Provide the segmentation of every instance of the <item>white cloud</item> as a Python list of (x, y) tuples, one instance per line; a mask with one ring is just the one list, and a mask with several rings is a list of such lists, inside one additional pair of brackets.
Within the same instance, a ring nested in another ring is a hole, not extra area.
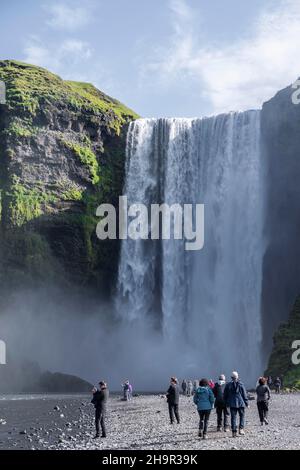
[(257, 21), (249, 30), (246, 37), (231, 44), (217, 46), (203, 43), (198, 30), (198, 18), (196, 27), (195, 14), (185, 0), (170, 0), (173, 32), (166, 47), (157, 49), (153, 59), (141, 67), (141, 75), (143, 82), (158, 79), (160, 86), (180, 86), (182, 79), (191, 81), (191, 86), (198, 88), (200, 95), (208, 100), (214, 113), (228, 111), (234, 109), (246, 109), (260, 107), (263, 101), (271, 97), (276, 91), (292, 82), (300, 75), (299, 56), (300, 0), (287, 0), (278, 2), (277, 7), (272, 10), (266, 9), (261, 13)]
[(73, 31), (77, 29), (81, 28), (85, 26), (90, 22), (91, 18), (88, 7), (81, 7), (75, 6), (69, 7), (68, 5), (60, 3), (56, 3), (52, 5), (47, 5), (45, 8), (49, 14), (50, 18), (47, 22), (48, 25), (56, 29), (60, 29), (68, 31)]
[(32, 37), (27, 43), (24, 50), (25, 56), (23, 60), (28, 63), (44, 67), (56, 73), (66, 76), (70, 74), (74, 76), (74, 71), (78, 71), (78, 64), (83, 68), (84, 62), (89, 60), (92, 56), (92, 51), (88, 43), (75, 39), (68, 39), (63, 41), (57, 46), (56, 44), (48, 45), (47, 46), (36, 37)]

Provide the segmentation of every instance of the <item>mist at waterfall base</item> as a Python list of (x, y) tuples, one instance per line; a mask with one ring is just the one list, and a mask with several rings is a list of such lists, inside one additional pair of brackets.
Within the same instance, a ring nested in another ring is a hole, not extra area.
[(46, 289), (27, 290), (16, 293), (0, 316), (1, 339), (5, 340), (7, 347), (7, 365), (2, 367), (9, 367), (11, 384), (3, 384), (5, 390), (10, 390), (15, 393), (27, 388), (28, 377), (32, 378), (31, 363), (36, 363), (43, 370), (73, 374), (96, 384), (102, 379), (106, 380), (113, 391), (120, 391), (122, 381), (129, 378), (137, 391), (165, 391), (171, 375), (199, 377), (200, 372), (197, 366), (198, 360), (194, 355), (195, 351), (187, 350), (184, 343), (175, 344), (164, 340), (160, 332), (154, 329), (148, 320), (131, 324), (121, 321), (113, 320), (113, 304), (103, 301), (99, 302), (99, 298), (88, 298), (75, 292), (64, 292), (57, 286), (50, 286)]
[(122, 380), (129, 378), (137, 390), (144, 391), (165, 390), (170, 376), (197, 379), (204, 377), (216, 379), (221, 372), (229, 377), (231, 370), (238, 370), (244, 383), (251, 387), (263, 372), (266, 358), (262, 358), (261, 291), (264, 248), (263, 233), (263, 171), (260, 158), (260, 111), (250, 111), (200, 119), (141, 119), (131, 124), (128, 131), (125, 193), (129, 204), (138, 202), (149, 206), (153, 203), (205, 204), (205, 242), (203, 250), (190, 252), (184, 250), (185, 240), (122, 240), (118, 279), (114, 298), (110, 303), (79, 292), (73, 293), (62, 292), (58, 287), (16, 293), (0, 319), (1, 338), (7, 342), (8, 359), (37, 361), (43, 369), (75, 374), (96, 384), (100, 378), (106, 380), (112, 390), (119, 390)]

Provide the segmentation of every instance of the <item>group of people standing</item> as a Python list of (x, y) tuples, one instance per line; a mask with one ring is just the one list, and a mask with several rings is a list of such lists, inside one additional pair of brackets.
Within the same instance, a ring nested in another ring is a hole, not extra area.
[[(207, 434), (209, 421), (212, 409), (216, 407), (217, 421), (217, 431), (229, 432), (229, 420), (231, 425), (232, 435), (234, 438), (238, 435), (245, 435), (245, 410), (248, 406), (248, 395), (245, 387), (239, 379), (239, 373), (235, 371), (231, 373), (231, 381), (227, 383), (224, 375), (220, 375), (219, 379), (216, 384), (204, 378), (199, 381), (199, 385), (194, 392), (193, 397), (194, 403), (197, 407), (200, 419), (199, 424), (199, 437), (207, 440)], [(270, 396), (270, 391), (265, 378), (261, 377), (256, 388), (257, 400), (257, 404), (261, 425), (268, 425), (268, 413)], [(180, 423), (179, 404), (180, 389), (176, 378), (172, 376), (170, 386), (167, 392), (167, 398), (171, 425), (176, 420), (178, 424)]]
[[(219, 380), (215, 383), (211, 380), (203, 379), (193, 382), (184, 380), (181, 385), (183, 394), (187, 396), (193, 396), (193, 401), (197, 408), (199, 415), (199, 437), (207, 440), (208, 425), (213, 407), (216, 409), (217, 421), (217, 432), (228, 432), (231, 424), (232, 436), (245, 435), (245, 410), (248, 406), (248, 395), (245, 387), (239, 378), (238, 372), (234, 371), (231, 375), (231, 381), (227, 383), (225, 375), (220, 375)], [(100, 381), (99, 388), (93, 388), (93, 394), (92, 403), (95, 407), (95, 419), (96, 433), (95, 438), (100, 438), (100, 426), (102, 431), (101, 437), (106, 438), (106, 426), (107, 402), (109, 397), (109, 393), (107, 385), (104, 381)], [(268, 424), (269, 401), (271, 397), (268, 379), (261, 377), (258, 381), (256, 389), (258, 414), (262, 426)], [(180, 398), (180, 388), (176, 377), (172, 377), (166, 394), (169, 411), (170, 423), (173, 425), (175, 421), (180, 424), (179, 402)], [(132, 398), (132, 386), (127, 379), (122, 385), (123, 389), (123, 399), (127, 401)], [(277, 378), (274, 383), (275, 391), (280, 393), (281, 381)]]

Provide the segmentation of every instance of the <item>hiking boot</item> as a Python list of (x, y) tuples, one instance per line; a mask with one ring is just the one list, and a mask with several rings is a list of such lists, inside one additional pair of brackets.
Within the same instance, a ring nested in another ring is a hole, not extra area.
[(261, 423), (261, 426), (265, 425), (264, 424), (263, 420)]
[(245, 431), (242, 429), (240, 429), (239, 432), (239, 434), (244, 436), (245, 435)]
[(97, 434), (93, 437), (93, 439), (97, 439), (101, 436), (98, 434)]
[(217, 432), (221, 432), (221, 426), (218, 426), (217, 428)]
[(264, 421), (265, 425), (268, 425), (269, 424), (267, 418), (265, 418)]
[(203, 431), (199, 430), (198, 437), (201, 438), (202, 436), (202, 432)]
[(203, 434), (203, 440), (207, 440), (208, 439), (207, 434)]
[(232, 437), (235, 438), (237, 438), (237, 431), (233, 431), (232, 433)]
[(102, 438), (106, 438), (107, 437), (106, 434), (102, 434), (101, 437)]

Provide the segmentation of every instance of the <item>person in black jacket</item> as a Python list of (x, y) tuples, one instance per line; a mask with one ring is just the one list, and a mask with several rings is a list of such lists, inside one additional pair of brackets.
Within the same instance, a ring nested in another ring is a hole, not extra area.
[(215, 398), (215, 405), (217, 416), (217, 431), (220, 432), (222, 428), (222, 423), (224, 432), (228, 432), (229, 428), (229, 417), (230, 415), (228, 407), (226, 405), (224, 398), (224, 392), (226, 384), (226, 379), (225, 375), (220, 375), (219, 380), (214, 386), (213, 391)]
[(106, 438), (106, 425), (107, 403), (109, 395), (109, 391), (107, 385), (103, 380), (99, 382), (100, 389), (98, 391), (95, 387), (93, 390), (93, 397), (91, 402), (95, 407), (95, 420), (96, 434), (94, 438), (95, 439), (100, 437), (100, 424), (102, 432), (101, 438)]
[(179, 400), (180, 392), (177, 379), (174, 377), (171, 378), (170, 386), (167, 392), (167, 401), (169, 409), (170, 421), (171, 424), (175, 423), (174, 422), (174, 416), (175, 416), (177, 423), (180, 424), (179, 407)]

